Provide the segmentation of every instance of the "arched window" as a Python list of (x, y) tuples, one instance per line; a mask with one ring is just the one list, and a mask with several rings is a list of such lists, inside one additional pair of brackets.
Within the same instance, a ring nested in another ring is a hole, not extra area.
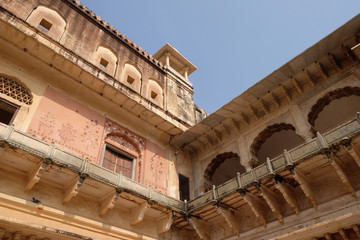
[(100, 45), (97, 49), (94, 55), (93, 63), (105, 72), (112, 76), (114, 76), (116, 71), (117, 63), (118, 59), (116, 55), (111, 48)]
[(267, 157), (273, 158), (283, 153), (284, 149), (288, 150), (293, 148), (303, 143), (304, 141), (301, 137), (297, 135), (293, 126), (289, 124), (282, 123), (280, 124), (276, 124), (269, 126), (258, 135), (255, 139), (252, 145), (250, 150), (253, 158), (251, 164), (254, 167), (260, 164), (265, 162)]
[(209, 190), (213, 184), (214, 185), (217, 186), (227, 181), (236, 177), (237, 172), (242, 173), (246, 172), (245, 168), (240, 164), (240, 160), (239, 156), (235, 153), (230, 152), (226, 152), (216, 156), (207, 167), (204, 174), (205, 182), (205, 190)]
[(27, 22), (35, 27), (55, 40), (59, 41), (61, 37), (65, 30), (66, 26), (66, 22), (64, 18), (62, 18), (60, 14), (54, 10), (44, 6), (37, 6), (39, 7), (35, 8), (28, 18)]
[(123, 83), (135, 91), (139, 93), (140, 93), (141, 81), (142, 75), (140, 71), (135, 65), (128, 63), (127, 62), (124, 66), (122, 74), (121, 81)]
[(351, 119), (355, 118), (357, 112), (360, 112), (360, 87), (344, 87), (346, 88), (339, 89), (329, 92), (319, 99), (313, 107), (308, 115), (308, 119), (309, 123), (313, 126), (314, 131), (322, 133), (326, 132), (342, 124)]
[(163, 90), (159, 83), (155, 80), (149, 79), (147, 87), (147, 92), (146, 97), (151, 101), (157, 105), (161, 107), (163, 107)]

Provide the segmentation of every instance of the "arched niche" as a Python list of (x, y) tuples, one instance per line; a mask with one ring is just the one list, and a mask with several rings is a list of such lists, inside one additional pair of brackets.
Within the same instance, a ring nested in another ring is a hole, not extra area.
[(30, 25), (32, 25), (55, 40), (59, 41), (66, 28), (66, 22), (64, 18), (57, 12), (54, 10), (44, 6), (41, 5), (36, 8), (33, 11), (28, 18), (27, 21)]
[(207, 167), (204, 173), (205, 187), (204, 185), (205, 190), (209, 190), (213, 184), (214, 185), (217, 186), (231, 179), (235, 178), (238, 172), (242, 173), (246, 172), (245, 168), (240, 164), (240, 158), (237, 153), (229, 152), (224, 152), (226, 153), (219, 154), (213, 159)]
[(113, 76), (115, 75), (117, 64), (118, 58), (114, 51), (109, 47), (101, 45), (99, 45), (94, 55), (93, 63), (101, 69), (110, 75)]
[(156, 80), (150, 79), (148, 81), (146, 93), (146, 98), (148, 99), (157, 105), (161, 107), (163, 107), (163, 90), (161, 86)]
[(346, 87), (344, 88), (340, 88), (333, 91), (327, 93), (315, 103), (308, 115), (308, 121), (312, 126), (314, 131), (322, 133), (326, 132), (354, 118), (355, 118), (357, 112), (360, 112), (360, 87)]
[(142, 77), (141, 71), (134, 65), (131, 63), (125, 63), (122, 73), (121, 82), (135, 91), (139, 93), (140, 93), (140, 89), (141, 85)]
[(294, 127), (290, 124), (280, 123), (282, 124), (276, 124), (269, 126), (260, 133), (255, 139), (250, 149), (253, 158), (250, 164), (254, 167), (265, 162), (267, 157), (271, 159), (283, 153), (284, 149), (288, 150), (293, 148), (305, 142), (300, 136), (296, 134)]

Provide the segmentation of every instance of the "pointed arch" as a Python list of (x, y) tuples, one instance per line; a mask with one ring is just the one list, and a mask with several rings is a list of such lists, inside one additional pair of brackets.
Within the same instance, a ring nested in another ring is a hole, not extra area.
[(93, 63), (101, 69), (107, 73), (112, 76), (114, 76), (116, 71), (118, 59), (117, 55), (114, 50), (111, 47), (101, 44), (97, 47), (95, 54), (94, 55)]
[(121, 77), (121, 82), (123, 83), (135, 91), (139, 93), (140, 93), (141, 84), (142, 78), (142, 74), (139, 68), (134, 64), (130, 62), (126, 62), (124, 65)]
[(205, 190), (209, 190), (211, 187), (211, 185), (219, 185), (235, 177), (236, 177), (237, 172), (243, 173), (247, 171), (245, 169), (240, 163), (240, 158), (237, 153), (229, 152), (223, 152), (225, 153), (218, 154), (209, 164), (206, 169), (204, 173)]
[(284, 149), (291, 149), (299, 145), (305, 141), (300, 136), (296, 134), (295, 128), (293, 125), (285, 123), (280, 123), (269, 126), (262, 131), (254, 140), (252, 146), (251, 144), (250, 150), (252, 157), (250, 164), (253, 167), (265, 162), (267, 157), (272, 158), (282, 154)]
[(308, 115), (308, 121), (314, 129), (314, 131), (324, 132), (329, 129), (334, 127), (354, 117), (357, 111), (360, 111), (360, 87), (346, 87), (344, 88), (340, 88), (333, 91), (327, 93), (322, 97), (312, 106), (311, 110)]

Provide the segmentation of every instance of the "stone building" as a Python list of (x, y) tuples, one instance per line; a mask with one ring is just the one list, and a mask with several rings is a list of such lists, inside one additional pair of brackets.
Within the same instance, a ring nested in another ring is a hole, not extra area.
[(360, 107), (360, 14), (234, 99), (210, 115), (194, 104), (192, 85), (188, 78), (197, 68), (168, 43), (152, 56), (76, 0), (1, 0), (0, 8), (0, 239), (195, 239), (336, 239), (360, 239), (360, 115)]

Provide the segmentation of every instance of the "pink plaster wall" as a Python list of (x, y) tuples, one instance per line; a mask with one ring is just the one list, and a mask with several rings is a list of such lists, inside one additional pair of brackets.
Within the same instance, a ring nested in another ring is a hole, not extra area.
[(167, 193), (168, 180), (167, 182), (168, 174), (166, 152), (160, 147), (148, 140), (146, 144), (146, 148), (144, 166), (144, 185), (151, 185), (154, 189), (164, 193)]
[(100, 147), (102, 146), (105, 117), (91, 110), (85, 106), (74, 101), (49, 86), (46, 90), (33, 119), (28, 129), (28, 133), (34, 136), (49, 142), (53, 142), (66, 148), (75, 154), (84, 158), (87, 157), (90, 161), (97, 162), (99, 157)]
[(140, 136), (126, 128), (78, 103), (52, 88), (48, 86), (41, 100), (38, 108), (31, 122), (27, 132), (32, 135), (48, 142), (52, 142), (65, 148), (77, 155), (84, 158), (86, 157), (91, 161), (101, 165), (105, 142), (135, 157), (136, 161), (135, 180), (145, 185), (151, 185), (154, 189), (167, 194), (167, 179), (168, 173), (167, 166), (166, 151), (150, 141)]

